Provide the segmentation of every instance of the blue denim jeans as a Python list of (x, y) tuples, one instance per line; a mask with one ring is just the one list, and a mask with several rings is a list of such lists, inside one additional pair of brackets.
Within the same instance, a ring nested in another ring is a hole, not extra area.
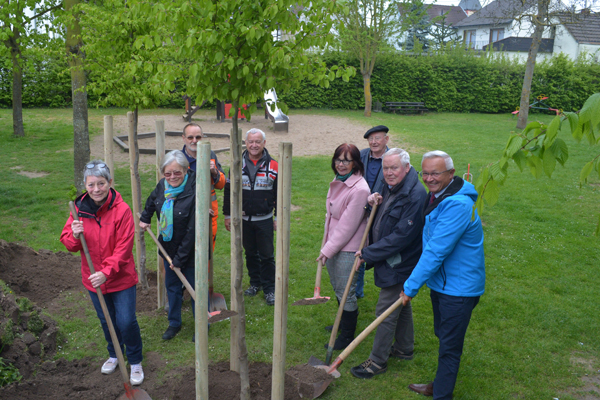
[(434, 382), (433, 395), (434, 400), (451, 400), (456, 381), (466, 333), (471, 317), (472, 311), (479, 302), (479, 297), (459, 297), (447, 295), (431, 290), (430, 295), (433, 307), (434, 323), (434, 331), (439, 340), (438, 368)]
[[(183, 286), (182, 282), (174, 271), (169, 266), (168, 262), (164, 260), (165, 274), (165, 284), (169, 305), (168, 316), (169, 326), (176, 327), (180, 327), (182, 322), (181, 315), (181, 310), (183, 299)], [(191, 287), (195, 289), (195, 272), (194, 268), (184, 268), (180, 270), (190, 284)], [(195, 303), (192, 297), (192, 311), (195, 316)]]
[(361, 263), (359, 270), (356, 273), (357, 277), (356, 286), (356, 297), (359, 298), (363, 298), (364, 296), (364, 285), (365, 267), (365, 263)]
[[(130, 364), (137, 364), (141, 363), (143, 359), (142, 352), (142, 341), (139, 327), (136, 316), (136, 285), (121, 291), (104, 294), (104, 297), (107, 308), (118, 338), (121, 349), (125, 353)], [(96, 291), (88, 291), (99, 319), (100, 319), (105, 338), (108, 344), (107, 347), (110, 357), (116, 358), (116, 354), (105, 317)]]

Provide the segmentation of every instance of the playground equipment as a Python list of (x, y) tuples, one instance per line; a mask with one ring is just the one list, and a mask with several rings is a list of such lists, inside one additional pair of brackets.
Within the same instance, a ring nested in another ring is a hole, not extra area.
[[(561, 109), (556, 109), (551, 107), (545, 103), (543, 101), (548, 99), (548, 97), (542, 94), (538, 96), (537, 97), (537, 101), (536, 101), (529, 105), (530, 110), (531, 109), (536, 109), (555, 112), (557, 114), (555, 115), (559, 115), (564, 111)], [(516, 110), (512, 112), (513, 116), (519, 113), (521, 107), (517, 106)]]
[[(275, 89), (271, 89), (264, 94), (265, 106), (265, 119), (270, 119), (274, 124), (274, 131), (277, 132), (279, 131), (288, 132), (289, 122), (289, 117), (282, 112), (277, 106), (277, 97)], [(275, 105), (273, 111), (271, 109), (271, 104)]]

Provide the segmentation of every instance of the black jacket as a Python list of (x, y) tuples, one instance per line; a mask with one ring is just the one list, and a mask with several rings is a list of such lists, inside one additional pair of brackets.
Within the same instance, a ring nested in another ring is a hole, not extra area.
[[(196, 178), (194, 170), (188, 169), (188, 180), (183, 192), (175, 199), (173, 209), (173, 233), (172, 240), (167, 242), (163, 241), (162, 235), (159, 235), (159, 240), (172, 260), (174, 266), (181, 268), (194, 267), (195, 263), (195, 206)], [(165, 185), (163, 177), (159, 182), (154, 190), (148, 198), (141, 216), (140, 220), (145, 223), (151, 223), (152, 215), (156, 212), (158, 218), (160, 218), (160, 213), (165, 199), (164, 195)]]
[[(251, 221), (253, 216), (261, 217), (268, 215), (274, 212), (276, 208), (277, 188), (278, 163), (270, 157), (268, 151), (264, 149), (262, 158), (256, 164), (257, 168), (254, 175), (251, 173), (247, 163), (253, 162), (248, 159), (248, 154), (247, 150), (242, 153), (242, 206), (243, 216), (248, 216)], [(224, 189), (223, 215), (230, 216), (230, 180), (228, 176)]]
[[(418, 262), (422, 251), (422, 231), (424, 223), (423, 206), (428, 194), (418, 179), (417, 173), (412, 166), (409, 172), (400, 184), (392, 188), (395, 196), (385, 210), (379, 226), (379, 240), (362, 249), (362, 257), (368, 266), (374, 266), (375, 285), (382, 288), (402, 283), (407, 279)], [(385, 199), (390, 190), (385, 184), (382, 191)], [(377, 213), (384, 209), (383, 204), (377, 208)], [(373, 227), (370, 233), (371, 242), (373, 239)]]

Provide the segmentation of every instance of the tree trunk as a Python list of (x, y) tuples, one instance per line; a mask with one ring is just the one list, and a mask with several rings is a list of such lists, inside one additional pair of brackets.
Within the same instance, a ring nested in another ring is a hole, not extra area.
[(25, 136), (23, 124), (22, 109), (22, 67), (21, 62), (22, 62), (20, 49), (18, 41), (21, 35), (16, 27), (13, 30), (13, 36), (10, 40), (10, 49), (13, 67), (12, 106), (13, 104), (13, 132), (14, 136), (21, 137)]
[(547, 0), (539, 0), (538, 4), (537, 23), (535, 23), (535, 29), (532, 38), (532, 43), (529, 50), (525, 73), (523, 83), (517, 124), (516, 129), (524, 129), (527, 125), (531, 91), (531, 85), (536, 62), (537, 55), (542, 36), (545, 26), (543, 23), (547, 14), (548, 6)]
[(364, 89), (365, 103), (364, 116), (367, 117), (371, 117), (372, 102), (371, 85), (371, 77), (370, 73), (364, 73), (363, 75)]
[[(84, 191), (83, 172), (86, 164), (90, 159), (90, 146), (89, 141), (88, 118), (86, 83), (86, 76), (83, 67), (83, 55), (80, 50), (83, 44), (81, 38), (81, 28), (76, 17), (71, 24), (67, 25), (66, 39), (65, 43), (71, 75), (72, 83), (73, 120), (74, 138), (74, 186), (76, 187), (78, 196)], [(68, 13), (75, 4), (79, 3), (81, 0), (65, 0), (65, 9)], [(111, 174), (114, 179), (114, 171), (110, 170)]]
[(238, 101), (234, 100), (232, 106), (234, 113), (232, 119), (231, 146), (232, 160), (230, 172), (231, 192), (231, 258), (232, 290), (232, 309), (239, 314), (231, 319), (231, 369), (239, 373), (241, 384), (240, 400), (250, 400), (247, 348), (245, 337), (245, 307), (242, 289), (243, 270), (242, 247), (242, 192), (241, 175), (242, 171), (241, 144), (241, 132), (238, 128)]

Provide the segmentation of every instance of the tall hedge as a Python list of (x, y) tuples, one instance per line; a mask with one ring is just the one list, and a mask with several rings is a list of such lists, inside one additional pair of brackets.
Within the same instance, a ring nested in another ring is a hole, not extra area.
[[(511, 61), (497, 53), (494, 57), (460, 49), (453, 49), (438, 54), (427, 55), (388, 54), (378, 59), (372, 77), (372, 92), (374, 100), (383, 103), (390, 101), (422, 101), (432, 111), (497, 113), (514, 111), (519, 102), (525, 65)], [(547, 61), (537, 63), (531, 90), (533, 99), (542, 94), (550, 98), (545, 102), (552, 107), (568, 111), (578, 110), (590, 95), (600, 91), (600, 65), (584, 57), (574, 62), (561, 54)], [(66, 64), (60, 52), (35, 49), (28, 52), (33, 67), (24, 72), (23, 107), (69, 107), (71, 103), (70, 75), (66, 70)], [(359, 73), (348, 82), (337, 79), (332, 82), (329, 88), (322, 88), (305, 82), (298, 88), (287, 93), (278, 93), (279, 98), (286, 102), (290, 108), (322, 108), (359, 110), (364, 108), (363, 79)], [(9, 61), (0, 57), (0, 108), (11, 108), (11, 76)], [(165, 97), (158, 106), (184, 108), (181, 94), (185, 89), (182, 83), (177, 86), (178, 91)], [(350, 58), (341, 53), (326, 54), (326, 62), (331, 65), (352, 65), (359, 69), (358, 60)], [(97, 99), (92, 92), (88, 100), (91, 107)]]
[[(436, 111), (497, 113), (514, 111), (519, 102), (525, 66), (504, 57), (496, 57), (458, 49), (435, 55), (417, 55), (391, 54), (380, 57), (375, 66), (371, 80), (373, 98), (383, 103), (390, 101), (424, 102), (429, 109)], [(532, 86), (532, 98), (542, 94), (550, 98), (545, 102), (551, 107), (567, 111), (578, 110), (590, 95), (600, 91), (600, 64), (583, 59), (572, 61), (560, 54), (548, 61), (537, 63)], [(362, 76), (358, 74), (347, 83), (337, 80), (327, 89), (304, 82), (299, 89), (279, 95), (291, 108), (301, 108), (314, 107), (340, 109), (364, 109)], [(346, 59), (342, 54), (331, 54), (326, 60), (332, 65), (342, 63), (358, 67), (358, 60)]]

